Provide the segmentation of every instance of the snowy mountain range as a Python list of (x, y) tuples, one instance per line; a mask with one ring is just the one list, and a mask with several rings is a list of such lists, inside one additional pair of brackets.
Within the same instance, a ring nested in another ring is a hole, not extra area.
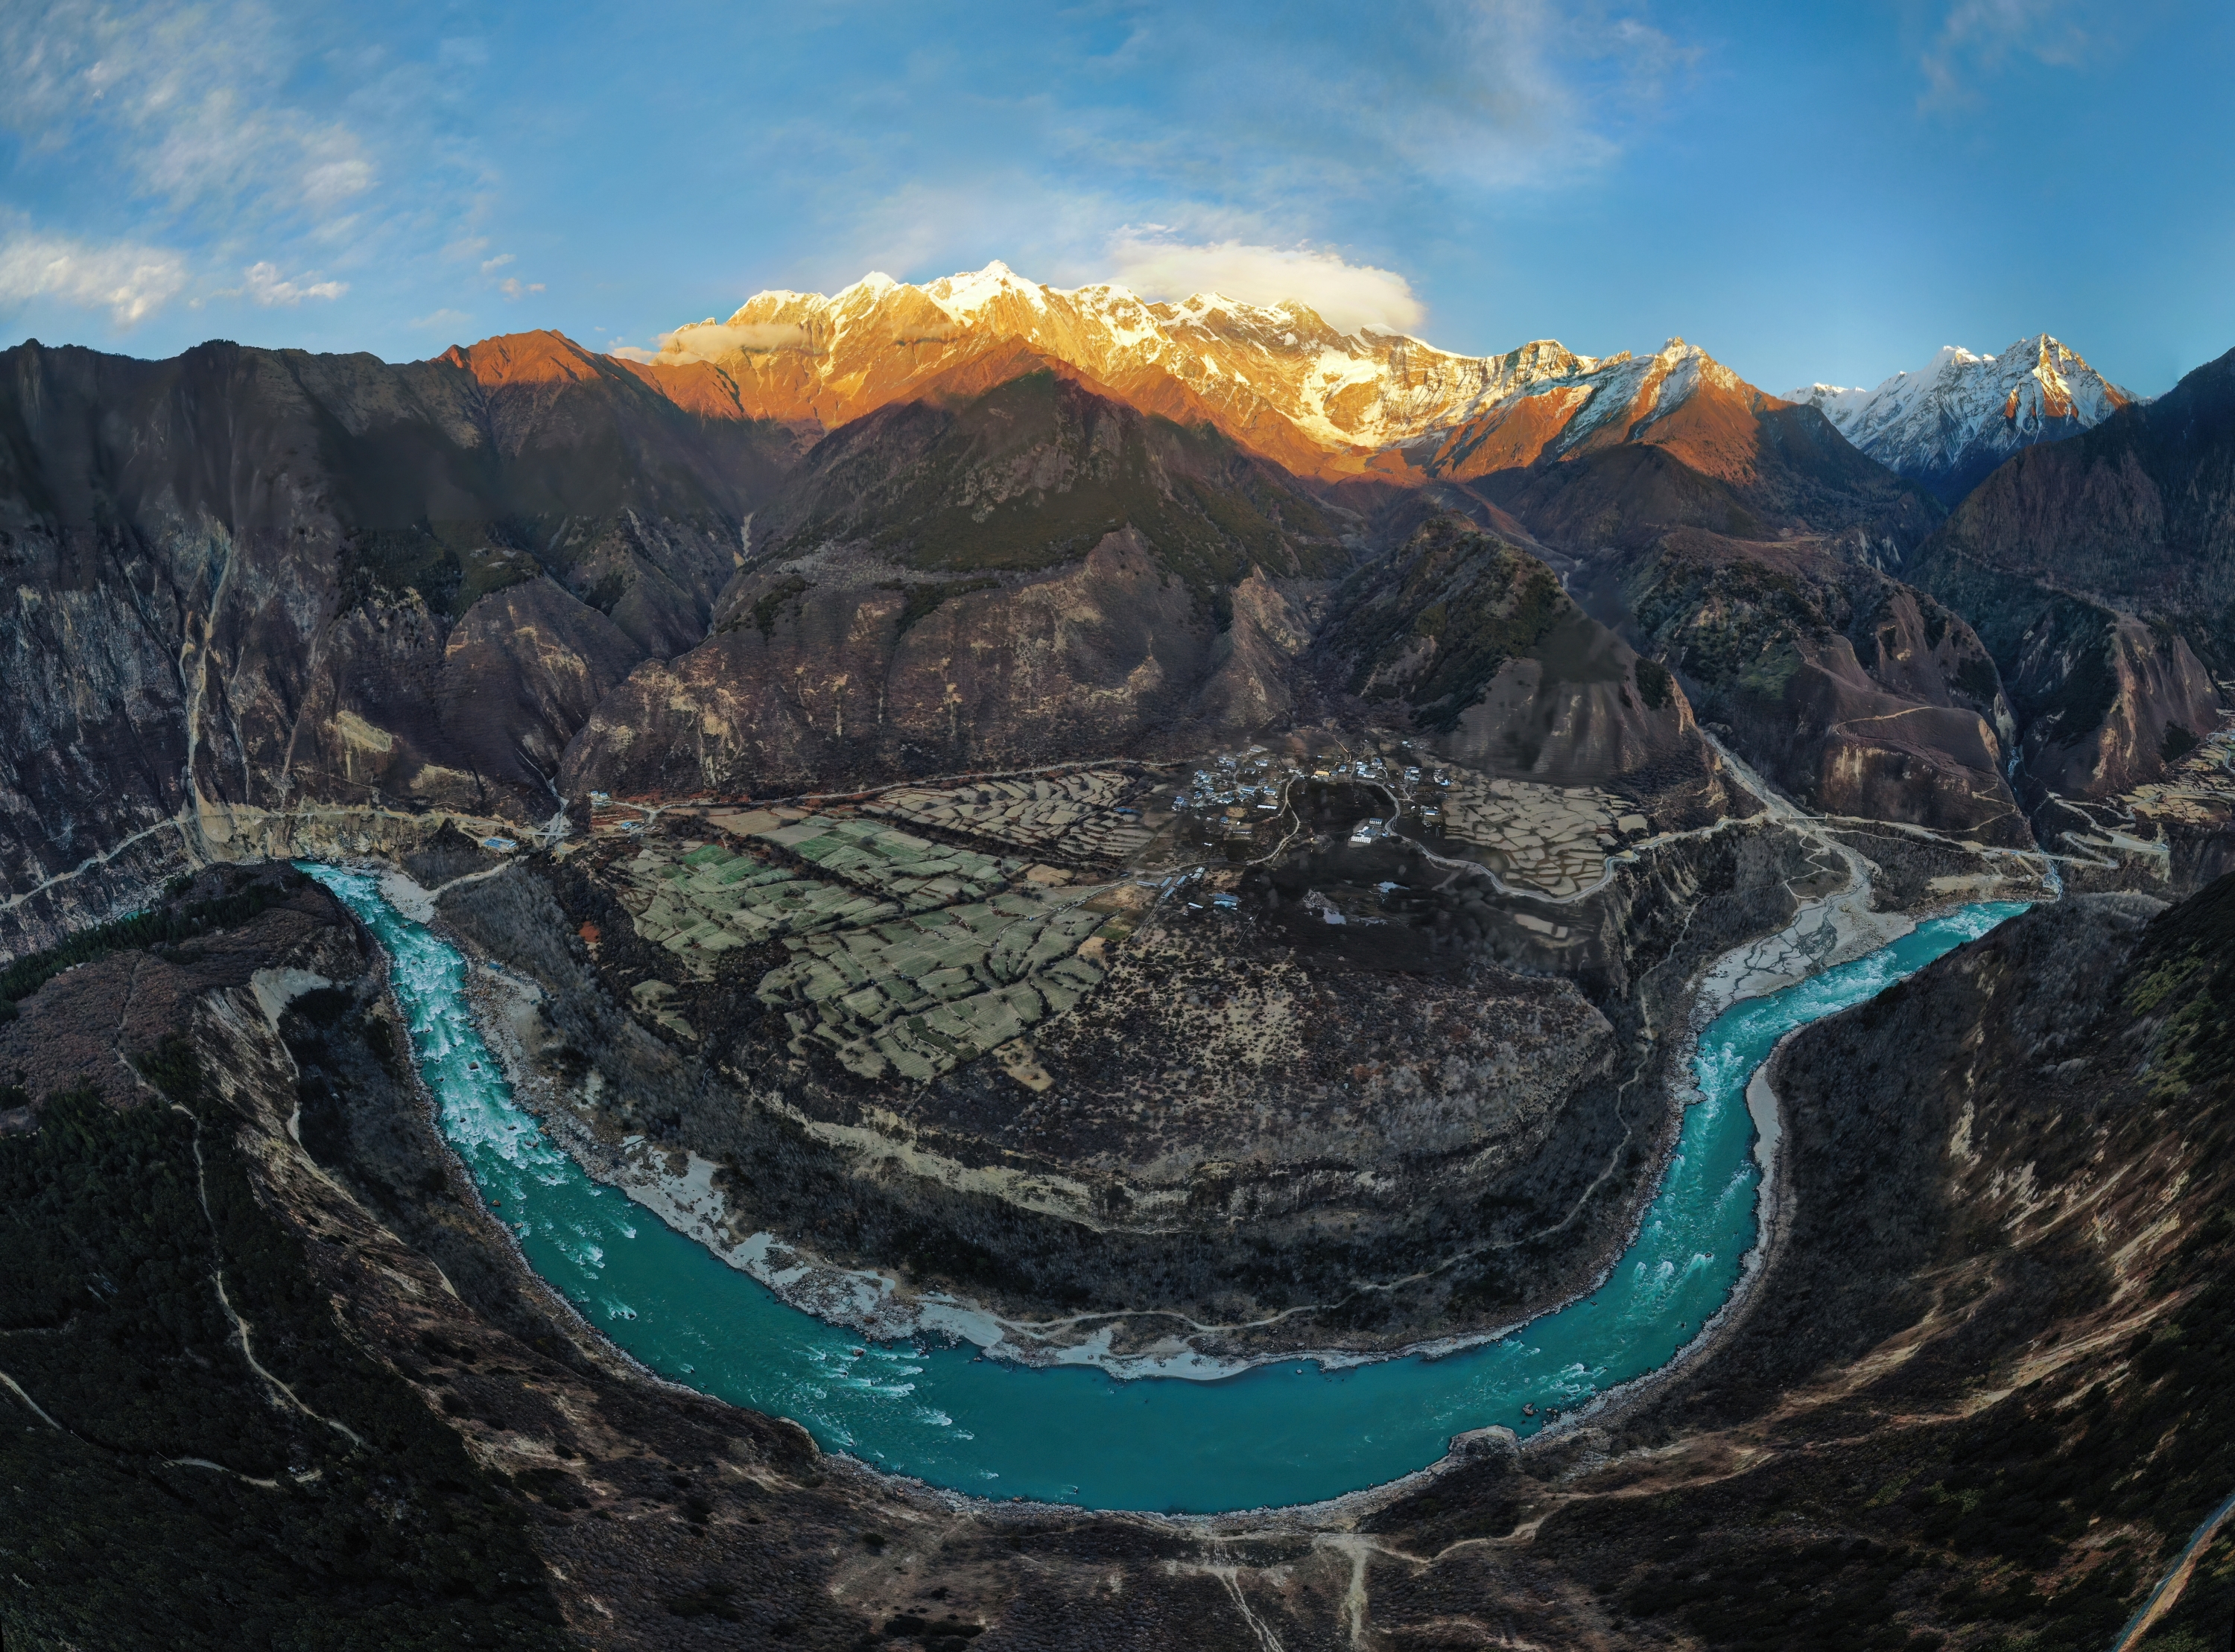
[(1059, 289), (1029, 280), (1000, 263), (915, 285), (875, 272), (834, 294), (764, 291), (724, 320), (710, 317), (664, 336), (660, 350), (618, 352), (671, 378), (711, 372), (709, 393), (751, 415), (825, 431), (897, 401), (979, 394), (1036, 367), (1058, 364), (1114, 398), (1186, 425), (1211, 423), (1239, 444), (1302, 475), (1462, 481), (1629, 443), (1671, 447), (1688, 466), (1731, 479), (1752, 478), (1760, 421), (1815, 408), (1861, 453), (1952, 503), (2018, 447), (2086, 430), (2133, 399), (2045, 333), (1990, 356), (1949, 347), (1919, 372), (1898, 374), (1871, 390), (1814, 384), (1784, 398), (1766, 394), (1681, 338), (1649, 356), (1583, 356), (1549, 339), (1485, 357), (1453, 354), (1395, 331), (1336, 330), (1304, 304), (1253, 304), (1208, 291), (1176, 302), (1151, 302), (1113, 284)]
[(731, 382), (738, 405), (758, 415), (831, 428), (898, 399), (982, 390), (1039, 361), (1060, 362), (1131, 405), (1190, 424), (1210, 422), (1241, 444), (1304, 475), (1465, 478), (1616, 442), (1655, 440), (1658, 424), (1702, 392), (1754, 409), (1785, 407), (1681, 339), (1649, 356), (1587, 357), (1546, 339), (1489, 357), (1452, 354), (1393, 331), (1339, 331), (1300, 302), (1261, 306), (1206, 292), (1176, 303), (1148, 302), (1124, 288), (1103, 284), (1065, 291), (1032, 282), (1000, 264), (914, 286), (875, 273), (833, 295), (764, 291), (723, 321), (710, 318), (665, 335), (660, 352), (622, 352), (656, 369), (708, 363)]
[(2076, 352), (2045, 333), (2019, 339), (1996, 355), (1981, 355), (1954, 346), (1942, 348), (1922, 369), (1896, 374), (1871, 389), (1816, 384), (1793, 391), (1787, 399), (1818, 407), (1855, 446), (1898, 473), (1930, 488), (1949, 504), (1958, 500), (2013, 452), (2035, 443), (2061, 439), (2092, 428), (2136, 398), (2102, 377)]

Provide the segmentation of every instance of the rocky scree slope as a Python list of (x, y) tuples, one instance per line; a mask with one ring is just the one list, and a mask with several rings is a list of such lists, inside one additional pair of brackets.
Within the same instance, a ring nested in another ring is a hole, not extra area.
[(0, 355), (0, 663), (11, 689), (0, 713), (0, 866), (15, 924), (50, 923), (22, 894), (90, 860), (96, 873), (62, 896), (94, 912), (144, 871), (129, 855), (102, 878), (101, 859), (138, 840), (141, 858), (214, 853), (265, 811), (392, 800), (541, 819), (558, 806), (550, 787), (566, 745), (597, 700), (640, 659), (695, 643), (741, 553), (738, 525), (791, 460), (790, 434), (735, 416), (701, 416), (660, 388), (693, 381), (592, 356), (551, 335), (528, 335), (411, 364), (212, 344), (153, 363), (29, 343)]

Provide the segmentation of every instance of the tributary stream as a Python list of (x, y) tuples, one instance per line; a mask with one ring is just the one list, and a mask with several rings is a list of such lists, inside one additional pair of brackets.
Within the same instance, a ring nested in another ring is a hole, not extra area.
[(1745, 1097), (1749, 1079), (1785, 1032), (1858, 1002), (2023, 909), (2009, 903), (1973, 905), (1928, 921), (1896, 943), (1773, 994), (1736, 1002), (1701, 1031), (1694, 1066), (1702, 1099), (1686, 1111), (1678, 1146), (1635, 1239), (1598, 1290), (1495, 1340), (1440, 1354), (1333, 1367), (1294, 1358), (1214, 1381), (1114, 1377), (1093, 1367), (1028, 1368), (928, 1339), (877, 1344), (797, 1309), (576, 1165), (517, 1104), (469, 1011), (462, 955), (387, 902), (372, 877), (319, 865), (310, 869), (367, 923), (393, 959), (392, 980), (445, 1133), (540, 1274), (613, 1342), (661, 1375), (731, 1402), (798, 1420), (824, 1447), (956, 1491), (1101, 1508), (1208, 1512), (1313, 1502), (1395, 1479), (1439, 1459), (1452, 1434), (1498, 1423), (1529, 1435), (1553, 1407), (1565, 1411), (1668, 1363), (1727, 1300), (1756, 1235), (1755, 1131)]

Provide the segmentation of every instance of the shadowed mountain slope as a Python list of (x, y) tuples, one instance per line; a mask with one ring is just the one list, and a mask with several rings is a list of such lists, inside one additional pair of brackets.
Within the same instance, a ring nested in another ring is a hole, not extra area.
[(1288, 663), (1310, 637), (1314, 595), (1357, 553), (1335, 536), (1352, 528), (1287, 476), (1206, 427), (1188, 429), (1110, 399), (1066, 370), (1034, 368), (984, 393), (888, 406), (830, 434), (753, 525), (754, 553), (724, 593), (709, 641), (683, 657), (644, 667), (599, 710), (568, 755), (565, 784), (572, 789), (773, 791), (1212, 741), (1288, 713), (1294, 702)]
[(1621, 780), (1642, 794), (1668, 794), (1660, 808), (1670, 819), (1710, 818), (1728, 805), (1681, 691), (1662, 669), (1582, 611), (1543, 561), (1452, 515), (1427, 522), (1394, 552), (1353, 575), (1335, 594), (1319, 650), (1351, 693), (1372, 706), (1400, 707), (1444, 754), (1486, 769), (1561, 784)]
[(2026, 729), (2027, 773), (2051, 790), (2104, 796), (2160, 776), (2164, 764), (2217, 724), (2221, 700), (2212, 679), (2235, 663), (2235, 351), (2193, 371), (2155, 402), (2126, 407), (2083, 435), (2019, 452), (1974, 490), (1904, 572), (1965, 614), (1995, 655)]
[(704, 418), (659, 389), (667, 379), (538, 333), (406, 365), (212, 343), (160, 362), (28, 343), (0, 354), (0, 655), (11, 690), (0, 711), (0, 873), (17, 893), (136, 837), (161, 853), (231, 835), (237, 811), (386, 798), (540, 815), (554, 807), (548, 780), (587, 707), (645, 655), (673, 653), (697, 642), (741, 552), (741, 520), (793, 460), (790, 433), (734, 417)]

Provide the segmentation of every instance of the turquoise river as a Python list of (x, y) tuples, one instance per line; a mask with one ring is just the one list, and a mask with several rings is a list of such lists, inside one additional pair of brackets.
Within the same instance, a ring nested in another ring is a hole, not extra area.
[(1774, 994), (1737, 1002), (1702, 1030), (1695, 1060), (1701, 1099), (1686, 1111), (1679, 1144), (1635, 1242), (1596, 1291), (1495, 1340), (1440, 1354), (1333, 1366), (1294, 1358), (1215, 1381), (1113, 1377), (1093, 1367), (1028, 1368), (928, 1338), (875, 1344), (793, 1308), (617, 1191), (592, 1180), (516, 1104), (468, 1011), (462, 955), (384, 900), (371, 876), (305, 865), (369, 925), (392, 957), (392, 980), (444, 1130), (488, 1198), (499, 1202), (531, 1265), (618, 1345), (657, 1373), (727, 1401), (796, 1420), (825, 1447), (946, 1488), (1093, 1507), (1207, 1512), (1313, 1502), (1398, 1478), (1440, 1459), (1451, 1434), (1496, 1423), (1530, 1433), (1550, 1407), (1568, 1409), (1668, 1363), (1728, 1298), (1756, 1233), (1754, 1130), (1744, 1098), (1748, 1080), (1783, 1033), (1865, 999), (2022, 909), (2009, 904), (1976, 904), (1926, 922), (1901, 941)]

